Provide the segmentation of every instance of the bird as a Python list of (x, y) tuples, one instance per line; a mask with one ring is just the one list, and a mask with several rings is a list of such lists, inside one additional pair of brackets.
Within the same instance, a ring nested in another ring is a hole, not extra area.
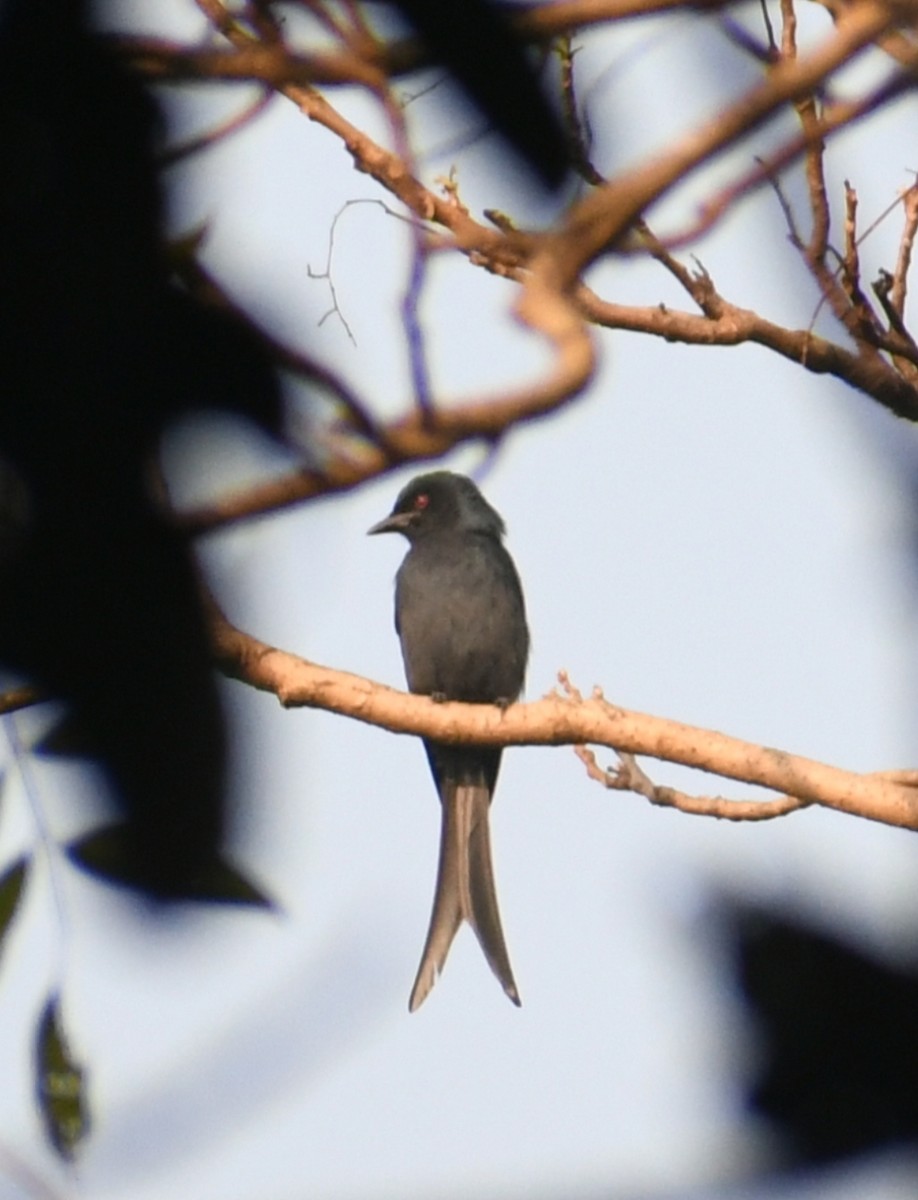
[[(410, 545), (395, 578), (395, 622), (410, 691), (440, 700), (509, 706), (522, 692), (529, 649), (529, 637), (522, 586), (514, 563), (503, 543), (505, 523), (470, 478), (444, 469), (416, 476), (400, 491), (391, 514), (371, 527), (368, 534), (401, 533)], [(502, 930), (491, 858), (489, 812), (502, 754), (501, 747), (445, 744), (425, 738), (424, 745), (441, 803), (441, 837), (435, 893), (425, 945), (409, 1002), (410, 1013), (421, 1006), (441, 973), (456, 933), (464, 920), (470, 925), (495, 976), (514, 1005), (521, 1005)]]

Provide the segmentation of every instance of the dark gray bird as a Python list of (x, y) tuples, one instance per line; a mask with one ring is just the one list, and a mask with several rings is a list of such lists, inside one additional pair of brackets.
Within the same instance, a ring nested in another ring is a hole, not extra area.
[[(372, 527), (368, 533), (399, 532), (407, 538), (411, 546), (396, 576), (395, 617), (410, 691), (440, 699), (505, 706), (518, 697), (523, 685), (529, 642), (522, 589), (513, 561), (503, 545), (504, 522), (469, 478), (445, 470), (417, 476), (400, 492), (391, 515)], [(425, 747), (442, 805), (441, 842), (435, 895), (426, 943), (409, 1003), (410, 1012), (420, 1007), (441, 972), (461, 921), (471, 924), (491, 968), (514, 1004), (520, 1004), (501, 927), (491, 861), (488, 814), (501, 760), (501, 749), (487, 746), (455, 746), (425, 740)]]

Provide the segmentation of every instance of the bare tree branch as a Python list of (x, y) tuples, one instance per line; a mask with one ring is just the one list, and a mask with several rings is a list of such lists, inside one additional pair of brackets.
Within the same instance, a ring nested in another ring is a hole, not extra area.
[(429, 415), (414, 409), (396, 421), (379, 426), (378, 442), (366, 445), (360, 452), (329, 456), (320, 468), (307, 468), (180, 516), (180, 523), (192, 533), (205, 533), (232, 522), (278, 511), (320, 495), (349, 490), (411, 461), (418, 462), (439, 458), (456, 446), (470, 440), (494, 441), (510, 427), (544, 416), (570, 402), (587, 383), (594, 365), (592, 342), (584, 336), (582, 324), (548, 290), (540, 291), (535, 280), (520, 302), (529, 305), (529, 312), (542, 308), (537, 318), (554, 339), (558, 354), (555, 370), (545, 378), (527, 388), (441, 407)]
[(349, 673), (333, 670), (286, 653), (239, 631), (215, 613), (212, 622), (215, 657), (223, 673), (276, 696), (286, 708), (313, 706), (398, 733), (418, 735), (447, 742), (499, 745), (603, 745), (619, 752), (638, 754), (701, 769), (727, 778), (764, 786), (808, 804), (815, 804), (896, 826), (918, 830), (918, 800), (914, 788), (902, 786), (884, 777), (860, 775), (768, 747), (758, 746), (715, 732), (619, 708), (605, 699), (599, 689), (587, 700), (551, 693), (540, 701), (507, 707), (435, 702), (428, 697), (407, 694)]
[(829, 110), (823, 110), (809, 135), (804, 133), (790, 139), (776, 151), (757, 161), (757, 166), (726, 186), (715, 192), (701, 205), (699, 216), (665, 237), (667, 246), (674, 249), (694, 243), (704, 234), (711, 230), (737, 202), (776, 177), (778, 173), (805, 154), (811, 137), (817, 137), (822, 141), (870, 116), (915, 86), (913, 74), (910, 70), (896, 75), (865, 95), (852, 100), (835, 100)]
[[(344, 400), (359, 439), (330, 437), (321, 469), (302, 470), (184, 516), (192, 531), (202, 531), (354, 486), (409, 461), (433, 460), (467, 439), (496, 440), (517, 423), (554, 411), (578, 394), (590, 379), (595, 358), (587, 323), (641, 332), (691, 344), (734, 345), (749, 340), (815, 372), (832, 374), (902, 416), (918, 419), (918, 393), (911, 341), (890, 317), (888, 329), (866, 298), (857, 280), (857, 241), (852, 224), (841, 279), (828, 264), (830, 213), (822, 162), (825, 138), (914, 85), (906, 73), (851, 101), (818, 101), (834, 73), (871, 45), (916, 18), (912, 0), (860, 0), (830, 9), (838, 27), (813, 50), (798, 54), (793, 0), (782, 0), (783, 36), (758, 56), (766, 77), (716, 116), (676, 138), (664, 152), (603, 184), (591, 161), (576, 99), (571, 28), (686, 5), (598, 0), (566, 0), (522, 10), (514, 17), (527, 38), (564, 35), (560, 53), (567, 122), (593, 192), (573, 204), (567, 217), (548, 234), (519, 230), (511, 218), (497, 220), (497, 228), (476, 219), (451, 188), (440, 194), (421, 183), (414, 168), (404, 122), (388, 86), (394, 48), (377, 37), (355, 8), (316, 11), (341, 46), (319, 58), (291, 52), (283, 43), (282, 30), (237, 17), (221, 0), (196, 0), (215, 28), (230, 41), (232, 49), (188, 48), (149, 42), (124, 43), (124, 51), (143, 70), (212, 72), (212, 77), (255, 77), (280, 92), (339, 139), (355, 163), (408, 209), (415, 237), (414, 264), (403, 304), (415, 395), (406, 402), (403, 417), (381, 426), (359, 399)], [(690, 272), (672, 256), (674, 239), (659, 240), (642, 220), (641, 212), (708, 160), (790, 105), (797, 106), (802, 132), (742, 179), (707, 202), (694, 237), (762, 181), (771, 182), (784, 206), (792, 236), (825, 298), (854, 339), (853, 351), (808, 331), (787, 329), (723, 299), (706, 272)], [(554, 352), (553, 364), (538, 382), (509, 393), (444, 401), (430, 394), (417, 311), (423, 266), (435, 225), (448, 233), (442, 242), (484, 268), (521, 284), (517, 316), (547, 339)], [(579, 271), (612, 247), (651, 255), (677, 278), (703, 315), (603, 301), (579, 282)], [(338, 83), (346, 77), (372, 91), (386, 111), (397, 147), (389, 151), (355, 127), (312, 85), (318, 78)], [(776, 172), (804, 154), (813, 224), (808, 236), (798, 233)], [(891, 289), (879, 298), (901, 317), (915, 222), (906, 228)], [(899, 37), (896, 58), (912, 66), (918, 53)]]
[(908, 274), (911, 266), (913, 249), (918, 223), (918, 183), (914, 183), (904, 194), (902, 198), (905, 214), (905, 221), (890, 293), (890, 301), (899, 318), (904, 320), (908, 281)]
[(868, 394), (896, 414), (914, 420), (918, 419), (918, 391), (878, 355), (854, 353), (807, 330), (791, 330), (767, 320), (754, 311), (742, 308), (722, 299), (716, 318), (667, 309), (663, 306), (645, 307), (622, 305), (604, 301), (584, 286), (577, 290), (578, 304), (592, 322), (608, 327), (647, 333), (670, 341), (709, 346), (734, 346), (747, 342), (763, 346), (815, 374), (830, 374)]
[(615, 243), (640, 214), (717, 153), (758, 127), (783, 105), (809, 94), (835, 71), (856, 57), (897, 21), (897, 9), (871, 0), (864, 0), (845, 11), (834, 34), (808, 55), (780, 62), (765, 79), (723, 111), (637, 167), (622, 174), (582, 200), (569, 214), (559, 243), (555, 268), (560, 286), (570, 283), (584, 268)]

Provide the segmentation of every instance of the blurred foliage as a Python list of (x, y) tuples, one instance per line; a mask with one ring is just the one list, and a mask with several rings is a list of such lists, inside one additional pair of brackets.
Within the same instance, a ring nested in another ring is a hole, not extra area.
[(84, 1072), (73, 1057), (62, 1027), (59, 996), (53, 994), (46, 1003), (39, 1021), (36, 1044), (37, 1088), (38, 1105), (49, 1141), (62, 1159), (73, 1160), (77, 1150), (88, 1134), (90, 1125)]

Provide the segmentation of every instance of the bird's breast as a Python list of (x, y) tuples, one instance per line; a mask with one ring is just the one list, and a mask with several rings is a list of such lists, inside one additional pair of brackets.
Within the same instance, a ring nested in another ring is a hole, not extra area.
[(411, 549), (397, 576), (396, 601), (399, 630), (409, 687), (416, 692), (442, 695), (452, 699), (486, 703), (517, 697), (522, 687), (529, 641), (521, 590), (511, 559), (498, 541), (483, 538), (472, 541), (446, 540), (435, 546), (420, 544)]

